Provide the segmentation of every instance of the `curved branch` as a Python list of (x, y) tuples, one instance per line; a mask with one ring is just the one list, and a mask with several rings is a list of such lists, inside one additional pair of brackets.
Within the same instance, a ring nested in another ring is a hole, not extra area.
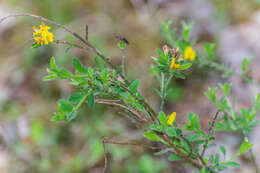
[[(209, 138), (213, 133), (213, 132), (216, 122), (218, 115), (220, 112), (220, 110), (218, 110), (215, 115), (212, 121), (212, 123), (211, 123), (209, 128), (207, 137)], [(211, 140), (207, 139), (206, 142), (206, 143), (203, 147), (203, 149), (201, 153), (201, 154), (202, 159), (204, 155), (206, 150), (208, 147), (209, 141)]]
[(126, 110), (132, 113), (133, 114), (142, 121), (146, 123), (148, 123), (148, 120), (146, 119), (136, 111), (124, 105), (114, 102), (111, 100), (100, 99), (96, 99), (95, 102), (96, 103), (109, 105), (114, 106), (116, 106)]
[[(107, 58), (96, 48), (88, 41), (84, 39), (78, 34), (74, 32), (67, 27), (63, 25), (57, 23), (43, 17), (37, 15), (25, 13), (21, 13), (23, 14), (12, 14), (4, 17), (0, 19), (0, 23), (4, 21), (9, 18), (20, 17), (30, 17), (38, 19), (45, 22), (56, 26), (60, 28), (61, 28), (67, 32), (71, 34), (82, 42), (92, 51), (102, 58), (111, 68), (116, 69), (117, 69), (116, 66), (111, 63), (108, 58)], [(126, 80), (128, 82), (125, 77), (121, 74), (120, 74), (124, 80)]]
[(24, 13), (20, 13), (22, 14), (12, 14), (4, 17), (0, 19), (0, 23), (1, 23), (5, 20), (9, 18), (22, 17), (31, 17), (39, 19), (47, 23), (49, 23), (61, 28), (65, 30), (65, 31), (71, 33), (69, 34), (74, 34), (74, 32), (67, 28), (67, 27), (60, 24), (54, 22), (50, 20), (40, 16), (32, 14)]

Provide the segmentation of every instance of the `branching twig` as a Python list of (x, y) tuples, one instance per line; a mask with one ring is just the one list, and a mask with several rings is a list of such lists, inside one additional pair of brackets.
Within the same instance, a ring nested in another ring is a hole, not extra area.
[(149, 149), (154, 150), (162, 149), (161, 147), (157, 147), (141, 144), (131, 142), (117, 141), (108, 139), (104, 139), (104, 142), (107, 143), (112, 144), (123, 145), (127, 145), (138, 146)]
[(141, 123), (137, 121), (135, 121), (137, 120), (133, 118), (129, 115), (125, 115), (127, 114), (127, 111), (123, 112), (116, 112), (119, 114), (124, 116), (130, 120), (131, 122), (135, 124), (137, 128), (142, 130), (145, 131), (146, 131), (146, 130), (142, 123)]
[(206, 143), (203, 147), (203, 149), (201, 153), (201, 155), (202, 159), (208, 146), (210, 139), (209, 141), (209, 137), (213, 134), (213, 130), (215, 126), (217, 117), (218, 117), (218, 115), (220, 112), (220, 110), (218, 110), (215, 115), (211, 124), (210, 125), (207, 137)]
[(148, 123), (148, 121), (141, 115), (136, 111), (124, 105), (114, 102), (110, 101), (112, 100), (100, 99), (95, 99), (95, 103), (104, 104), (114, 106), (119, 107), (132, 113), (133, 114), (142, 121), (146, 123)]
[(82, 49), (83, 49), (85, 48), (81, 46), (77, 44), (76, 44), (66, 41), (59, 40), (55, 40), (54, 43), (58, 44), (62, 44), (75, 47)]
[(107, 152), (105, 146), (105, 144), (110, 144), (121, 145), (125, 145), (138, 146), (149, 149), (154, 150), (162, 149), (161, 147), (157, 147), (141, 144), (129, 142), (117, 141), (105, 138), (102, 138), (103, 147), (104, 153), (104, 162), (105, 162), (104, 164), (103, 173), (106, 173), (107, 165), (108, 161), (107, 156)]

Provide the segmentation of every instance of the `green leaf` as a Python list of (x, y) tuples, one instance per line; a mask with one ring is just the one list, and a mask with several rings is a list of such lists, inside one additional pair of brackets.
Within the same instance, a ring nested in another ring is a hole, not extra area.
[(41, 44), (32, 44), (31, 48), (36, 48), (41, 47)]
[(144, 136), (148, 139), (152, 141), (161, 141), (160, 137), (158, 135), (151, 131), (148, 131), (144, 133)]
[(67, 38), (65, 39), (70, 40), (74, 38), (74, 36), (73, 35), (69, 35), (65, 37)]
[(171, 137), (173, 137), (177, 136), (176, 130), (174, 128), (170, 127), (169, 126), (166, 130), (166, 134)]
[(154, 131), (163, 132), (164, 128), (160, 125), (158, 125), (154, 124), (150, 126), (149, 129), (153, 130)]
[(136, 107), (134, 108), (136, 108), (141, 111), (145, 109), (144, 108), (139, 102), (136, 102), (132, 104)]
[(194, 113), (190, 112), (188, 115), (188, 118), (189, 122), (186, 122), (186, 124), (184, 128), (186, 130), (193, 131), (197, 133), (197, 132), (201, 133), (200, 128), (200, 121), (198, 116)]
[(221, 89), (227, 98), (228, 96), (229, 98), (230, 93), (231, 83), (225, 83), (223, 86), (220, 82), (219, 85)]
[(249, 63), (253, 60), (252, 56), (251, 58), (244, 58), (242, 62), (242, 66), (241, 67), (242, 71), (246, 71), (248, 68)]
[(51, 57), (50, 62), (50, 66), (53, 71), (57, 72), (58, 70), (58, 68), (56, 64), (55, 59), (54, 57)]
[(88, 76), (92, 82), (94, 73), (95, 72), (94, 69), (89, 67), (87, 70), (88, 72)]
[(214, 50), (216, 46), (216, 44), (212, 43), (207, 43), (203, 46), (205, 47), (206, 55), (208, 59), (213, 60), (214, 56), (215, 58), (215, 54)]
[(94, 59), (95, 64), (98, 69), (101, 69), (100, 58), (97, 56), (95, 56)]
[(70, 121), (74, 119), (77, 115), (77, 111), (75, 111), (69, 114), (67, 114), (66, 119), (68, 121)]
[(137, 80), (133, 80), (130, 85), (129, 88), (129, 89), (132, 93), (136, 93), (139, 85), (139, 81)]
[(215, 130), (218, 131), (223, 131), (227, 130), (227, 128), (224, 122), (218, 121), (220, 122), (216, 122)]
[(158, 118), (161, 124), (163, 125), (167, 125), (167, 117), (164, 112), (160, 111), (162, 112), (159, 112)]
[(183, 140), (183, 145), (186, 150), (186, 151), (190, 152), (191, 150), (190, 146), (186, 140)]
[(67, 69), (63, 68), (61, 68), (57, 74), (58, 74), (58, 78), (59, 77), (62, 79), (66, 79), (71, 77), (72, 75)]
[(154, 153), (155, 156), (156, 154), (156, 156), (164, 154), (170, 151), (174, 151), (173, 150), (172, 148), (168, 148), (164, 149), (158, 152)]
[(117, 46), (121, 49), (125, 49), (127, 45), (128, 44), (124, 41), (120, 40), (117, 45), (119, 45)]
[(73, 65), (76, 70), (81, 73), (87, 73), (87, 69), (83, 66), (79, 60), (80, 59), (74, 58), (73, 57), (72, 63), (73, 61)]
[(64, 113), (71, 113), (73, 109), (73, 106), (69, 103), (66, 101), (62, 99), (61, 98), (58, 102), (58, 107), (59, 111), (60, 111)]
[(220, 148), (220, 149), (223, 154), (225, 158), (226, 155), (226, 151), (225, 147), (221, 145)]
[(219, 163), (220, 156), (218, 152), (215, 157), (215, 164), (218, 165)]
[(215, 88), (210, 88), (209, 86), (208, 91), (208, 92), (203, 93), (214, 103), (216, 103), (217, 99), (216, 98), (216, 93), (218, 89), (217, 87)]
[(206, 169), (208, 168), (202, 168), (201, 171), (201, 173), (208, 173), (210, 172)]
[(101, 78), (104, 83), (107, 83), (109, 78), (108, 69), (106, 67), (102, 69), (101, 74)]
[(200, 137), (200, 135), (196, 134), (192, 134), (187, 136), (186, 135), (186, 139), (191, 142), (192, 142), (199, 139)]
[(239, 151), (240, 155), (241, 154), (245, 152), (251, 148), (252, 148), (253, 144), (249, 144), (249, 142), (248, 141), (244, 141), (241, 145)]
[(55, 114), (51, 117), (51, 121), (56, 122), (62, 120), (66, 120), (66, 115), (63, 113), (53, 113)]
[(157, 64), (159, 60), (156, 58), (155, 57), (151, 57), (153, 61), (154, 60)]
[(182, 134), (182, 130), (180, 128), (176, 128), (176, 135), (179, 136)]
[(177, 78), (185, 79), (187, 78), (183, 75), (179, 73), (175, 72), (173, 72), (174, 74)]
[(83, 94), (79, 92), (75, 93), (74, 93), (70, 95), (69, 100), (71, 103), (79, 103), (83, 97), (85, 95), (81, 95)]
[(49, 75), (42, 78), (42, 81), (49, 81), (55, 79), (57, 79), (58, 76), (55, 74), (51, 75)]
[(181, 65), (182, 66), (178, 69), (181, 70), (185, 70), (191, 67), (192, 65), (192, 63), (188, 63)]
[(92, 91), (88, 96), (88, 105), (91, 109), (94, 105), (95, 103), (94, 93)]
[(183, 37), (184, 41), (188, 42), (189, 40), (189, 36), (190, 32), (193, 27), (194, 23), (193, 22), (188, 24), (183, 21), (181, 24), (182, 24), (183, 32)]
[(216, 169), (217, 167), (218, 171), (222, 171), (227, 169), (227, 166), (220, 165), (216, 165)]
[(156, 51), (160, 58), (164, 58), (165, 56), (165, 55), (161, 50), (157, 48)]
[(196, 129), (200, 129), (200, 122), (199, 118), (195, 113), (194, 116), (194, 126)]
[(178, 161), (183, 160), (183, 158), (177, 155), (173, 154), (172, 154), (167, 158), (171, 161)]
[(241, 165), (239, 163), (233, 162), (227, 162), (226, 165), (234, 167), (239, 167)]

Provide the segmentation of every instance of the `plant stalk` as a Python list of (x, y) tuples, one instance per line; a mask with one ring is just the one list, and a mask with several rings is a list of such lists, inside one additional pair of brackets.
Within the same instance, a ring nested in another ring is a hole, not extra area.
[(253, 149), (249, 149), (250, 156), (253, 163), (254, 169), (255, 169), (255, 173), (259, 173), (259, 168), (255, 158), (255, 156), (252, 150)]
[(164, 73), (161, 73), (161, 95), (160, 93), (161, 97), (161, 100), (160, 111), (163, 111), (165, 100), (165, 77)]
[(121, 55), (122, 53), (121, 60), (121, 70), (123, 75), (125, 76), (125, 54), (124, 50), (126, 49), (121, 49)]

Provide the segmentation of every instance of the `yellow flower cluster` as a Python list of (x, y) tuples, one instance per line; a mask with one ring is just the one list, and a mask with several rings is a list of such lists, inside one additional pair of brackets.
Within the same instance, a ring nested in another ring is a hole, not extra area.
[(38, 28), (34, 26), (31, 28), (34, 30), (33, 37), (34, 35), (35, 44), (39, 45), (43, 45), (43, 44), (47, 45), (52, 42), (54, 41), (53, 36), (54, 38), (53, 33), (52, 33), (48, 31), (52, 28), (50, 27), (45, 25), (45, 23), (42, 23), (40, 26), (40, 28)]
[(196, 53), (191, 46), (189, 46), (185, 49), (184, 54), (184, 59), (187, 60), (193, 61), (195, 59), (196, 55)]
[(173, 57), (170, 65), (170, 68), (174, 69), (178, 69), (182, 66), (180, 64), (176, 63), (175, 57), (174, 59)]
[(174, 112), (168, 117), (167, 122), (167, 124), (171, 126), (175, 120), (176, 114), (176, 112)]
[[(196, 53), (191, 46), (188, 46), (184, 51), (184, 58), (185, 60), (189, 60), (191, 61), (195, 60), (196, 56)], [(177, 61), (175, 57), (179, 54), (177, 52), (174, 57), (173, 57), (171, 61), (170, 68), (175, 69), (175, 70), (181, 68), (181, 64), (179, 62), (183, 60), (182, 56), (178, 56)], [(164, 54), (166, 54), (170, 51), (173, 52), (177, 51), (176, 50), (168, 48), (169, 47), (164, 46), (163, 48), (164, 52)]]

